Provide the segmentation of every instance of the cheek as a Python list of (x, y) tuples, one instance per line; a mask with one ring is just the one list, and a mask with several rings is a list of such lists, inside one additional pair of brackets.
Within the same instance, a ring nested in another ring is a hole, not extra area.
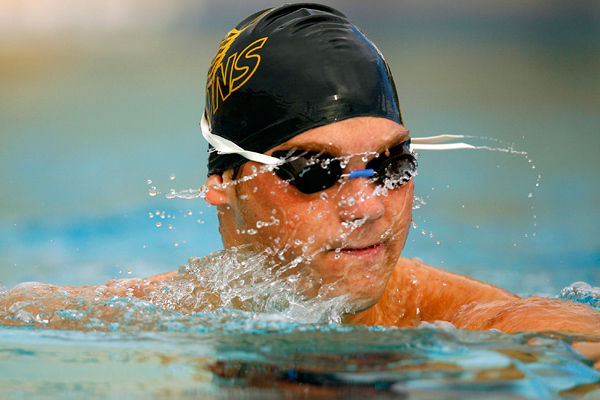
[(319, 231), (319, 227), (327, 218), (329, 211), (326, 202), (306, 198), (292, 187), (275, 176), (265, 174), (245, 183), (238, 195), (240, 200), (236, 220), (237, 226), (244, 230), (248, 241), (259, 242), (264, 245), (278, 245), (282, 247), (294, 243), (304, 244), (310, 236)]
[(398, 240), (401, 240), (403, 244), (408, 234), (412, 217), (412, 209), (414, 201), (414, 186), (413, 181), (411, 181), (401, 188), (390, 192), (387, 196), (382, 199), (382, 202), (385, 208), (387, 221), (395, 232), (395, 234), (399, 235)]

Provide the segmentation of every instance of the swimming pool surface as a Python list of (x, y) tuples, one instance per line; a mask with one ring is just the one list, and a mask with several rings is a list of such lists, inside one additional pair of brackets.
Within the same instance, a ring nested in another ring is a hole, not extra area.
[(10, 398), (46, 399), (53, 398), (255, 398), (413, 398), (418, 399), (443, 398), (555, 398), (562, 396), (598, 395), (600, 374), (566, 344), (571, 338), (552, 333), (504, 335), (498, 332), (473, 332), (427, 327), (412, 329), (369, 328), (322, 324), (300, 324), (283, 321), (276, 315), (246, 313), (224, 309), (218, 313), (199, 315), (179, 321), (171, 320), (155, 326), (153, 331), (125, 327), (119, 332), (86, 332), (0, 327), (0, 390)]

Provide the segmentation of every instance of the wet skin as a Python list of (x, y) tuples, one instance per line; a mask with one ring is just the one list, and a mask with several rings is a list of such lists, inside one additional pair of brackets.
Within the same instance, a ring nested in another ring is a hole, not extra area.
[[(371, 307), (380, 298), (399, 258), (409, 230), (413, 200), (413, 181), (381, 194), (381, 185), (364, 178), (342, 179), (331, 188), (312, 194), (304, 194), (259, 163), (247, 161), (240, 176), (252, 178), (232, 183), (231, 173), (209, 178), (207, 200), (218, 207), (222, 237), (226, 248), (248, 244), (256, 251), (273, 253), (272, 261), (285, 267), (299, 257), (306, 260), (292, 270), (306, 279), (303, 289), (308, 297), (327, 291), (327, 298), (346, 294), (350, 296), (351, 311), (357, 311)], [(310, 130), (269, 151), (269, 155), (278, 150), (307, 150), (325, 153), (348, 161), (345, 170), (364, 169), (367, 163), (377, 155), (408, 139), (409, 133), (404, 127), (387, 119), (367, 117), (346, 120)], [(263, 227), (262, 222), (271, 222)]]

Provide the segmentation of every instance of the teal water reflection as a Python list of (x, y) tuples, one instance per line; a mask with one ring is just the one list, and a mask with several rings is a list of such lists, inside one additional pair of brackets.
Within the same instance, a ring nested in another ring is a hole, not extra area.
[(181, 322), (157, 326), (155, 331), (130, 331), (103, 333), (11, 328), (0, 328), (0, 390), (9, 397), (35, 399), (80, 396), (87, 398), (232, 398), (338, 398), (406, 398), (423, 399), (445, 397), (473, 399), (485, 397), (535, 399), (589, 394), (597, 396), (599, 373), (566, 344), (575, 338), (550, 333), (505, 335), (498, 332), (470, 332), (426, 327), (415, 329), (395, 329), (324, 325), (296, 324), (282, 321), (275, 315), (246, 313), (224, 310), (215, 314), (197, 314)]

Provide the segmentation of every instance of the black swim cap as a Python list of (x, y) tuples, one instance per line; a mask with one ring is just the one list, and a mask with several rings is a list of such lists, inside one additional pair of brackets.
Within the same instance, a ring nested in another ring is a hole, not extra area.
[[(344, 15), (335, 9), (320, 4), (289, 4), (252, 14), (243, 21), (222, 40), (218, 53), (210, 65), (207, 81), (205, 114), (211, 133), (226, 138), (246, 150), (263, 153), (299, 134), (310, 129), (353, 117), (370, 116), (386, 118), (402, 124), (398, 98), (390, 69), (381, 53), (368, 37)], [(248, 160), (237, 154), (219, 154), (214, 150), (209, 153), (208, 175), (219, 174), (226, 170), (243, 164)]]

